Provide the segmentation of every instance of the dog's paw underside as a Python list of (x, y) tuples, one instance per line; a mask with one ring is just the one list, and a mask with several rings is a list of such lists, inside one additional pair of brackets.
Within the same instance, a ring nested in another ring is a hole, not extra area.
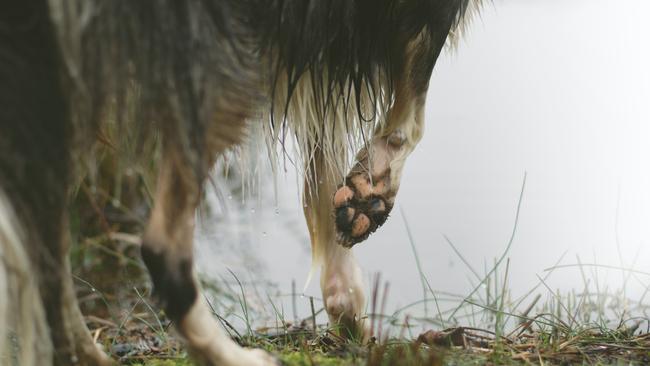
[(389, 139), (381, 138), (373, 143), (370, 154), (364, 149), (358, 155), (356, 164), (345, 179), (345, 184), (339, 187), (333, 198), (334, 211), (337, 235), (337, 242), (346, 247), (350, 247), (365, 240), (386, 221), (394, 203), (397, 187), (391, 180), (391, 163), (397, 150), (399, 150), (399, 145), (395, 144)]

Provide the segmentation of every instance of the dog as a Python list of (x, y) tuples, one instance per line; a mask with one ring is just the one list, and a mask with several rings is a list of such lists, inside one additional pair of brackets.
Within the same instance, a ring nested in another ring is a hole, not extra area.
[(262, 128), (270, 147), (293, 139), (298, 147), (295, 158), (304, 177), (305, 214), (313, 249), (313, 266), (321, 268), (321, 288), (330, 323), (340, 325), (348, 335), (369, 336), (363, 317), (365, 303), (361, 273), (349, 247), (363, 241), (386, 221), (395, 199), (403, 166), (423, 134), (425, 96), (432, 71), (442, 49), (459, 37), (471, 15), (481, 6), (481, 0), (186, 0), (23, 0), (0, 5), (0, 350), (6, 350), (7, 330), (13, 331), (20, 344), (18, 358), (20, 365), (110, 365), (110, 359), (93, 343), (75, 299), (68, 258), (66, 207), (79, 156), (83, 156), (104, 122), (111, 117), (122, 128), (134, 123), (163, 139), (154, 204), (143, 236), (141, 253), (152, 280), (157, 298), (198, 361), (211, 365), (276, 365), (275, 359), (264, 351), (241, 348), (222, 331), (202, 299), (193, 269), (192, 248), (195, 213), (205, 179), (218, 156), (243, 142), (248, 125)]

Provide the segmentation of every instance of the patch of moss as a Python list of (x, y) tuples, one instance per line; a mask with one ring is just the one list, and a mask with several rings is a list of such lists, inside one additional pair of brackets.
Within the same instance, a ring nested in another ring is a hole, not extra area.
[(343, 357), (345, 358), (330, 356), (318, 353), (294, 352), (289, 352), (279, 355), (279, 358), (288, 366), (310, 366), (314, 365), (325, 366), (351, 366), (360, 365), (360, 363), (351, 358)]
[(194, 366), (194, 363), (187, 359), (168, 359), (162, 360), (153, 359), (145, 361), (144, 363), (140, 363), (130, 364), (133, 366)]

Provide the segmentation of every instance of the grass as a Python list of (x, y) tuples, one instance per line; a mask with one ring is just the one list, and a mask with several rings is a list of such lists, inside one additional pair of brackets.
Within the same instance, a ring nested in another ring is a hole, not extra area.
[[(445, 293), (433, 288), (422, 268), (417, 246), (403, 211), (402, 213), (410, 244), (422, 289), (422, 299), (388, 313), (385, 307), (389, 286), (377, 275), (373, 283), (368, 310), (368, 320), (375, 336), (368, 344), (340, 337), (341, 330), (317, 323), (317, 315), (323, 312), (320, 299), (297, 297), (294, 285), (291, 294), (293, 307), (289, 320), (279, 298), (262, 285), (244, 281), (231, 271), (230, 278), (205, 280), (203, 286), (215, 316), (234, 339), (244, 346), (262, 348), (277, 355), (286, 365), (445, 365), (528, 364), (551, 365), (582, 364), (650, 364), (650, 328), (644, 296), (636, 300), (627, 298), (625, 289), (612, 292), (600, 283), (596, 270), (620, 271), (625, 281), (650, 274), (624, 266), (605, 266), (576, 259), (575, 264), (564, 264), (564, 255), (538, 279), (538, 283), (524, 295), (514, 298), (509, 288), (510, 268), (509, 251), (514, 242), (525, 189), (524, 177), (510, 238), (503, 251), (483, 273), (472, 266), (448, 236), (443, 237), (469, 271), (474, 287), (466, 294)], [(80, 303), (93, 337), (120, 363), (129, 365), (176, 366), (193, 365), (165, 315), (150, 299), (151, 288), (139, 258), (139, 240), (150, 199), (152, 174), (145, 169), (145, 173), (127, 174), (128, 178), (112, 180), (98, 178), (82, 180), (70, 216), (73, 244), (72, 259)], [(549, 286), (548, 279), (554, 272), (568, 268), (579, 269), (585, 287), (568, 293), (559, 293)], [(108, 156), (96, 170), (113, 176), (118, 165)], [(297, 319), (296, 306), (297, 301), (309, 302), (309, 313), (304, 319)], [(432, 329), (421, 334), (421, 328)]]
[[(486, 284), (469, 295), (441, 293), (431, 288), (422, 273), (428, 296), (422, 301), (387, 314), (384, 307), (388, 286), (377, 276), (372, 291), (368, 317), (376, 337), (368, 344), (348, 340), (339, 336), (339, 330), (313, 322), (321, 307), (315, 306), (310, 316), (298, 321), (288, 321), (274, 296), (267, 295), (266, 303), (272, 310), (268, 315), (250, 307), (250, 283), (243, 282), (233, 273), (235, 286), (218, 307), (211, 303), (216, 315), (234, 339), (244, 346), (263, 348), (277, 355), (286, 365), (449, 365), (528, 364), (558, 365), (573, 364), (647, 364), (650, 360), (650, 337), (647, 317), (640, 315), (648, 310), (644, 303), (621, 299), (621, 292), (607, 292), (587, 276), (585, 268), (600, 267), (592, 263), (578, 266), (584, 274), (585, 289), (564, 294), (553, 291), (546, 282), (549, 275), (565, 265), (559, 264), (549, 269), (544, 277), (539, 277), (538, 286), (520, 298), (512, 298), (508, 286), (509, 259), (499, 262), (479, 279)], [(77, 281), (85, 313), (97, 313), (88, 318), (90, 328), (100, 343), (125, 365), (192, 365), (164, 315), (149, 300), (149, 289), (145, 278), (137, 280), (130, 276), (131, 288), (116, 293), (81, 279)], [(430, 315), (418, 318), (409, 316), (409, 309), (428, 302), (437, 304), (437, 310)], [(253, 319), (273, 317), (272, 326), (255, 327)], [(116, 258), (129, 255), (130, 246), (125, 246), (122, 253), (112, 248)], [(434, 330), (419, 334), (412, 333), (423, 324)], [(211, 283), (222, 294), (230, 285)], [(97, 251), (95, 244), (87, 246), (86, 251)], [(124, 269), (120, 272), (129, 276), (134, 271)], [(135, 266), (132, 261), (124, 261), (124, 266)], [(110, 248), (115, 242), (102, 244)], [(244, 326), (233, 326), (237, 321)], [(306, 298), (295, 301), (310, 301)]]

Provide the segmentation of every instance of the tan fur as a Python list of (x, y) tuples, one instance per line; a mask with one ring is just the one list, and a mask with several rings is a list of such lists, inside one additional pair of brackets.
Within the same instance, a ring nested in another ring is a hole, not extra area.
[(387, 123), (379, 129), (376, 134), (394, 141), (391, 143), (392, 148), (396, 150), (388, 163), (390, 167), (390, 175), (391, 190), (396, 191), (399, 186), (402, 172), (406, 159), (415, 148), (421, 139), (424, 133), (424, 109), (425, 95), (416, 95), (409, 83), (407, 73), (411, 70), (417, 48), (420, 41), (419, 37), (410, 42), (407, 47), (406, 62), (402, 77), (396, 81), (396, 91), (395, 104), (389, 113)]
[(261, 350), (257, 349), (245, 349), (236, 344), (222, 329), (220, 324), (218, 324), (208, 306), (201, 296), (193, 305), (189, 312), (178, 326), (178, 329), (190, 345), (191, 351), (197, 355), (198, 360), (208, 365), (214, 365), (235, 366), (239, 365), (262, 366), (273, 366), (277, 364), (272, 356)]
[[(144, 236), (144, 241), (158, 247), (152, 248), (158, 250), (169, 250), (172, 257), (180, 255), (191, 256), (194, 227), (194, 209), (198, 201), (198, 191), (178, 186), (183, 184), (176, 180), (183, 180), (183, 176), (178, 174), (179, 169), (173, 159), (167, 159), (161, 165), (154, 199), (154, 203)], [(186, 193), (186, 207), (179, 207), (175, 205), (174, 196), (180, 191)]]

